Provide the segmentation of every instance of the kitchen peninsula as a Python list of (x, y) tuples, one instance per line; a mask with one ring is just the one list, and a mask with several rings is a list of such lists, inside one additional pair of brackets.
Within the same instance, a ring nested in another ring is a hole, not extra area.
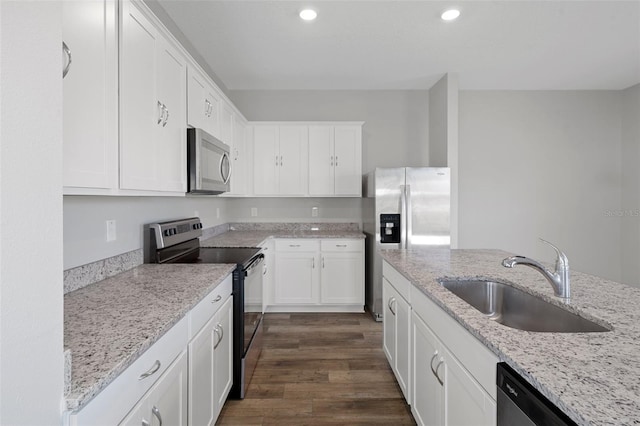
[[(640, 392), (637, 385), (640, 361), (637, 342), (640, 338), (640, 289), (624, 285), (572, 270), (572, 296), (570, 301), (564, 304), (554, 296), (552, 288), (541, 274), (529, 268), (506, 269), (500, 261), (511, 254), (497, 250), (461, 250), (425, 249), (420, 250), (382, 250), (381, 255), (389, 266), (412, 284), (411, 291), (418, 290), (460, 324), (502, 361), (504, 361), (578, 424), (635, 424), (640, 422)], [(503, 281), (609, 328), (611, 332), (589, 333), (564, 333), (530, 332), (510, 328), (491, 320), (439, 284), (437, 280), (442, 278), (491, 279)]]

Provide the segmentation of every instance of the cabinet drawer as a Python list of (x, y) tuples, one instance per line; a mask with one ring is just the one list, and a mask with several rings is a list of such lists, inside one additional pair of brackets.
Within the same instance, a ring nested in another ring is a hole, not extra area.
[(188, 320), (183, 318), (145, 352), (87, 405), (78, 412), (71, 415), (70, 424), (80, 426), (114, 424), (118, 424), (132, 408), (156, 382), (184, 349), (187, 343)]
[(321, 251), (326, 252), (362, 252), (364, 246), (363, 244), (364, 240), (358, 239), (326, 239), (321, 241)]
[(301, 252), (318, 251), (318, 240), (314, 239), (277, 239), (275, 242), (275, 247), (276, 251), (283, 252)]
[(189, 316), (189, 339), (190, 341), (206, 323), (218, 310), (232, 293), (232, 274), (229, 274), (224, 280), (190, 311)]

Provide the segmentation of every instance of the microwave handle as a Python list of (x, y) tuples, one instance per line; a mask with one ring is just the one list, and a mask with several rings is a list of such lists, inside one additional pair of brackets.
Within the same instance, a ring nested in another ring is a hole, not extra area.
[[(220, 170), (221, 176), (223, 179), (224, 184), (227, 184), (229, 181), (232, 173), (231, 162), (229, 158), (229, 155), (225, 152), (221, 158), (220, 163)], [(224, 173), (224, 166), (225, 162), (227, 163), (228, 167), (228, 174), (225, 178)]]

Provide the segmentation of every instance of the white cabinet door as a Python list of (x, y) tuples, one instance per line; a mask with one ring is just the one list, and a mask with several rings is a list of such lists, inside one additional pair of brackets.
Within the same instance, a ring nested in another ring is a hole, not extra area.
[(234, 144), (231, 150), (232, 170), (231, 185), (231, 189), (230, 193), (233, 195), (247, 195), (247, 171), (249, 167), (247, 153), (247, 145), (246, 141), (247, 137), (247, 128), (245, 123), (239, 120), (235, 120), (234, 125)]
[(452, 354), (447, 350), (443, 349), (444, 363), (439, 372), (444, 382), (444, 424), (454, 426), (495, 426), (496, 408), (495, 403)]
[(349, 252), (341, 253), (323, 252), (321, 255), (321, 270), (320, 299), (321, 303), (334, 304), (364, 304), (364, 293), (363, 276), (364, 272), (363, 259), (363, 253), (353, 253)]
[(184, 350), (167, 370), (131, 411), (119, 425), (124, 426), (137, 426), (146, 424), (156, 426), (164, 425), (187, 426), (187, 354)]
[(316, 269), (318, 262), (318, 256), (317, 252), (291, 252), (289, 253), (277, 253), (276, 257), (275, 290), (275, 303), (280, 304), (316, 304), (318, 301), (318, 274)]
[(186, 96), (186, 61), (133, 3), (124, 1), (122, 5), (121, 75), (120, 88), (121, 111), (120, 158), (120, 187), (124, 189), (170, 191), (184, 192), (186, 188), (186, 154), (185, 150)]
[(219, 120), (220, 98), (216, 91), (202, 74), (192, 66), (188, 66), (188, 73), (187, 90), (188, 94), (187, 101), (187, 124), (195, 128), (200, 128), (216, 137), (220, 138)]
[(158, 190), (186, 192), (186, 88), (185, 84), (186, 76), (186, 62), (184, 57), (163, 38), (161, 37), (157, 54), (158, 68), (156, 72), (157, 85), (156, 90), (158, 99), (166, 108), (166, 114), (165, 119), (161, 125), (156, 125), (155, 128), (158, 133), (157, 142), (157, 159), (158, 173), (157, 180)]
[(334, 135), (332, 126), (313, 125), (309, 127), (309, 195), (325, 196), (334, 194), (334, 146), (333, 139)]
[(279, 169), (278, 176), (279, 182), (278, 195), (305, 195), (307, 192), (307, 175), (308, 153), (308, 130), (307, 126), (281, 126), (279, 132)]
[(213, 347), (216, 340), (214, 329), (216, 324), (212, 317), (191, 341), (188, 346), (189, 360), (189, 422), (190, 426), (209, 425), (215, 421), (216, 414), (215, 409), (216, 398), (214, 396), (215, 379), (214, 370), (214, 352)]
[(275, 126), (254, 126), (254, 193), (257, 195), (277, 195), (278, 191), (279, 151), (279, 127)]
[(222, 101), (222, 106), (220, 109), (220, 140), (226, 144), (232, 146), (233, 144), (233, 130), (234, 126), (235, 114), (231, 106), (226, 103), (227, 102)]
[(214, 331), (215, 337), (213, 349), (214, 353), (214, 401), (215, 407), (214, 420), (217, 418), (226, 400), (232, 385), (233, 379), (233, 309), (233, 297), (229, 297), (222, 307), (218, 311), (214, 317), (215, 327)]
[(410, 359), (411, 354), (410, 349), (410, 320), (411, 310), (410, 306), (407, 302), (385, 278), (383, 278), (384, 328), (383, 348), (394, 374), (406, 400), (410, 402)]
[(445, 377), (443, 371), (446, 367), (441, 352), (440, 344), (435, 335), (416, 314), (412, 314), (412, 387), (411, 410), (418, 425), (426, 425), (439, 426), (443, 425), (443, 414), (444, 394), (443, 387), (434, 373), (435, 370), (441, 377)]
[(361, 196), (362, 181), (361, 150), (362, 128), (359, 126), (334, 126), (334, 155), (333, 159), (335, 168), (335, 195), (343, 195)]
[(70, 52), (72, 62), (63, 81), (63, 154), (64, 167), (63, 185), (70, 187), (99, 188), (117, 188), (118, 153), (117, 138), (118, 125), (117, 120), (118, 105), (117, 82), (118, 71), (117, 66), (117, 1), (110, 0), (100, 1), (62, 1), (63, 40)]

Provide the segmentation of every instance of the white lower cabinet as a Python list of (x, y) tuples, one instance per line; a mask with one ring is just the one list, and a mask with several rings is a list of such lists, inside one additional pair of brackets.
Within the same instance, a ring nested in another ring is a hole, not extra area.
[(232, 386), (233, 318), (232, 275), (229, 275), (182, 319), (168, 331), (90, 402), (79, 411), (68, 414), (68, 424), (72, 426), (107, 425), (140, 426), (185, 426), (190, 425), (197, 426), (214, 425)]
[(214, 424), (230, 391), (232, 380), (232, 313), (233, 297), (228, 297), (226, 301), (213, 317), (209, 320), (189, 343), (189, 425), (197, 426)]
[[(383, 299), (386, 306), (384, 316), (384, 339), (383, 348), (401, 388), (411, 407), (412, 413), (418, 425), (491, 426), (496, 425), (496, 388), (495, 384), (497, 357), (458, 323), (416, 287), (412, 285), (385, 261), (383, 265)], [(405, 366), (405, 350), (409, 355), (410, 366)], [(408, 336), (403, 335), (407, 323), (410, 331)], [(407, 395), (406, 386), (410, 389)]]
[(406, 400), (410, 402), (410, 377), (411, 357), (410, 324), (411, 308), (407, 300), (383, 277), (384, 330), (383, 335), (383, 349)]
[(120, 424), (122, 426), (170, 425), (181, 426), (187, 426), (187, 353), (185, 349), (169, 368), (157, 381)]
[(362, 312), (364, 304), (364, 255), (363, 240), (339, 239), (324, 240), (310, 239), (277, 239), (275, 243), (275, 261), (274, 304), (268, 308), (272, 311), (350, 311)]

